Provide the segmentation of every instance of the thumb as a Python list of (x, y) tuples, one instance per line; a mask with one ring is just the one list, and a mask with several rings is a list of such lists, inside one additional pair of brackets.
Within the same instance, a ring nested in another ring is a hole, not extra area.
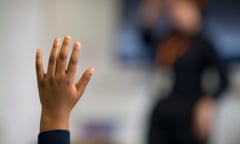
[(76, 85), (77, 91), (78, 96), (81, 97), (85, 90), (87, 86), (94, 71), (94, 68), (88, 68), (84, 73), (77, 83)]

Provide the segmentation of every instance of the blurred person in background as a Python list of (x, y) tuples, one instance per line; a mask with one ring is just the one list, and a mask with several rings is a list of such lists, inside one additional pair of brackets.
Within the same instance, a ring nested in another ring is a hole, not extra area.
[[(141, 25), (144, 42), (154, 49), (157, 66), (172, 70), (174, 79), (173, 87), (168, 97), (159, 100), (155, 105), (151, 114), (149, 126), (148, 139), (148, 144), (206, 144), (209, 138), (211, 129), (211, 125), (213, 121), (214, 111), (216, 101), (227, 87), (228, 85), (228, 78), (225, 65), (212, 44), (201, 32), (207, 1), (203, 0), (169, 0), (165, 1), (155, 0), (145, 0), (141, 9)], [(163, 39), (154, 34), (154, 28), (156, 24), (162, 8), (165, 8), (170, 21), (171, 29), (172, 27), (171, 33)], [(218, 87), (213, 94), (212, 94), (203, 88), (202, 81), (204, 74), (209, 68), (214, 68), (219, 76), (220, 79)]]

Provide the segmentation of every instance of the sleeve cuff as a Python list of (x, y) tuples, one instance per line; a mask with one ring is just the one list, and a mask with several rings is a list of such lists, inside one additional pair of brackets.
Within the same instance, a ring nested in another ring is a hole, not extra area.
[(53, 131), (48, 131), (40, 133), (38, 137), (38, 144), (70, 144), (70, 132), (66, 130), (51, 130)]

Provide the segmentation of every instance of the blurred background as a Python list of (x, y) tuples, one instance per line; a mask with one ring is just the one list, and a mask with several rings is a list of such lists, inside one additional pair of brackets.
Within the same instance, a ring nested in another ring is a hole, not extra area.
[[(152, 61), (151, 53), (145, 47), (139, 38), (137, 17), (139, 6), (142, 0), (20, 0), (0, 0), (0, 81), (0, 94), (1, 98), (0, 103), (0, 143), (17, 144), (28, 144), (36, 142), (39, 124), (40, 111), (35, 74), (35, 52), (38, 47), (43, 49), (44, 64), (47, 65), (47, 61), (53, 39), (56, 35), (62, 37), (67, 34), (71, 35), (73, 40), (80, 40), (82, 45), (79, 67), (77, 76), (81, 76), (83, 70), (89, 66), (93, 66), (96, 70), (89, 86), (84, 96), (74, 110), (71, 121), (72, 140), (75, 144), (82, 142), (92, 144), (99, 144), (96, 142), (88, 142), (90, 138), (101, 139), (104, 144), (145, 144), (146, 138), (148, 117), (154, 102), (158, 98), (157, 94), (166, 92), (171, 85), (171, 81), (168, 77), (169, 73), (160, 69), (155, 67)], [(204, 28), (204, 32), (212, 41), (228, 66), (230, 73), (230, 88), (223, 94), (226, 96), (219, 100), (217, 106), (217, 114), (211, 138), (212, 144), (236, 144), (240, 142), (239, 134), (240, 130), (240, 100), (239, 96), (240, 92), (240, 18), (240, 2), (236, 0), (211, 0), (207, 13), (206, 24)], [(167, 24), (161, 23), (161, 32), (165, 34), (168, 29)]]

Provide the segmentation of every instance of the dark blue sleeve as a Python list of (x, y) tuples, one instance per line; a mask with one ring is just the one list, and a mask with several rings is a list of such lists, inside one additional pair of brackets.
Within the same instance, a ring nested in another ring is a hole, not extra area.
[(38, 144), (70, 144), (70, 132), (65, 130), (53, 130), (51, 131), (43, 132), (39, 134), (38, 139)]

